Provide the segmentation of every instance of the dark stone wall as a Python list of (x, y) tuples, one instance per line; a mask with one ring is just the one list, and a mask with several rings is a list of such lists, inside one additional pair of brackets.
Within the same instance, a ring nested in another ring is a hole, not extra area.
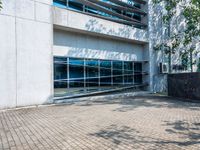
[(200, 100), (200, 73), (181, 73), (179, 74), (169, 74), (168, 77), (168, 95), (170, 96), (184, 98), (189, 99)]

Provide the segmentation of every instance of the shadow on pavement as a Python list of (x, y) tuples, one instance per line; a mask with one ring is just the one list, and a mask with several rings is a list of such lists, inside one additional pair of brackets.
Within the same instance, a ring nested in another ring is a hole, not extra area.
[(180, 120), (172, 122), (168, 121), (164, 121), (164, 124), (162, 125), (166, 126), (166, 128), (168, 129), (164, 130), (170, 134), (175, 134), (182, 138), (182, 139), (186, 139), (185, 140), (184, 142), (177, 142), (178, 145), (189, 146), (189, 145), (200, 144), (200, 132), (199, 134), (200, 128), (200, 123), (198, 122), (189, 123), (189, 122), (183, 120)]
[(148, 136), (144, 136), (143, 134), (136, 130), (127, 126), (122, 126), (112, 125), (97, 132), (92, 134), (90, 134), (90, 136), (94, 136), (98, 138), (102, 138), (111, 142), (114, 144), (119, 145), (121, 144), (138, 145), (148, 144), (156, 146), (157, 148), (160, 147), (160, 148), (167, 147), (170, 145), (174, 145), (180, 147), (197, 145), (197, 147), (200, 143), (200, 134), (194, 132), (189, 130), (199, 130), (199, 123), (197, 129), (196, 127), (193, 129), (189, 127), (184, 127), (187, 123), (186, 124), (180, 121), (178, 121), (173, 123), (166, 122), (166, 127), (173, 127), (172, 131), (166, 129), (166, 133), (177, 134), (181, 137), (178, 139), (170, 139), (170, 140), (157, 136), (155, 138), (150, 135)]
[(95, 100), (90, 100), (79, 103), (76, 105), (83, 106), (104, 105), (108, 105), (115, 104), (119, 105), (119, 107), (112, 111), (117, 111), (122, 112), (131, 111), (138, 108), (142, 107), (146, 107), (146, 108), (150, 107), (159, 108), (177, 108), (193, 110), (200, 110), (200, 103), (190, 102), (182, 99), (178, 99), (165, 96), (162, 96), (151, 95), (147, 96), (128, 96), (121, 98), (102, 98)]

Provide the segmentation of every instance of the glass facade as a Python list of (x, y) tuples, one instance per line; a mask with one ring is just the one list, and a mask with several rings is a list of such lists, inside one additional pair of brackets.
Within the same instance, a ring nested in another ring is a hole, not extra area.
[(125, 0), (121, 1), (111, 0), (54, 0), (54, 5), (59, 7), (77, 11), (82, 12), (86, 14), (98, 17), (112, 21), (124, 24), (133, 26), (139, 28), (143, 28), (147, 27), (147, 25), (141, 22), (142, 18), (148, 14), (141, 9), (141, 5), (145, 5), (147, 1), (139, 0), (135, 1)]
[(55, 57), (54, 60), (54, 86), (55, 92), (59, 91), (59, 93), (57, 94), (63, 95), (67, 94), (66, 88), (68, 88), (68, 62), (66, 58)]
[(55, 96), (67, 96), (81, 94), (85, 94), (94, 92), (98, 92), (112, 90), (127, 87), (131, 87), (137, 85), (143, 85), (143, 79), (142, 62), (122, 61), (107, 60), (89, 59), (80, 58), (58, 57), (54, 57), (54, 90)]

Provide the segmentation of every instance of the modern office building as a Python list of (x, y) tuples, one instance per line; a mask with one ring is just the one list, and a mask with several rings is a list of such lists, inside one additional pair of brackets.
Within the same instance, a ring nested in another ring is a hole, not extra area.
[(118, 91), (128, 89), (139, 90), (147, 90), (149, 85), (148, 66), (148, 57), (144, 54), (148, 54), (147, 41), (147, 16), (146, 1), (137, 1), (137, 3), (125, 1), (118, 1), (114, 0), (110, 1), (84, 0), (69, 1), (63, 0), (55, 0), (53, 9), (54, 17), (54, 32), (53, 39), (54, 45), (53, 49), (54, 61), (54, 95), (56, 98), (95, 94), (109, 92)]
[(159, 60), (153, 51), (154, 41), (159, 40), (159, 31), (155, 29), (156, 23), (160, 22), (160, 17), (155, 17), (156, 10), (152, 7), (152, 1), (138, 0), (2, 0), (2, 8), (0, 12), (0, 91), (0, 108), (4, 108), (51, 103), (59, 99), (100, 94), (116, 92), (137, 91), (160, 91), (165, 90), (166, 83), (165, 76), (158, 74), (157, 67)]

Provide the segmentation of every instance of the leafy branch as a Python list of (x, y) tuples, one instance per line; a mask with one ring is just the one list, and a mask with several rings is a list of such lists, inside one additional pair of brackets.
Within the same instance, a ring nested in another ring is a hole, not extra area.
[(2, 8), (2, 4), (1, 0), (0, 1), (0, 11)]
[[(184, 30), (181, 30), (177, 29), (178, 33), (173, 33), (175, 32), (170, 30), (171, 18), (175, 17), (175, 15), (178, 9), (178, 4), (180, 7), (180, 2), (185, 2), (185, 0), (153, 0), (154, 4), (159, 4), (164, 3), (164, 8), (167, 13), (162, 17), (164, 24), (168, 26), (168, 40), (166, 40), (162, 43), (159, 44), (154, 47), (155, 50), (164, 50), (165, 54), (169, 54), (169, 68), (171, 68), (171, 63), (170, 65), (171, 59), (171, 54), (175, 54), (176, 50), (179, 50), (176, 48), (180, 48), (180, 45), (184, 46), (184, 55), (188, 57), (190, 57), (190, 63), (191, 71), (193, 71), (193, 67), (194, 63), (192, 56), (195, 55), (195, 50), (196, 48), (194, 46), (195, 42), (200, 42), (198, 39), (199, 39), (200, 35), (200, 1), (198, 0), (191, 0), (188, 5), (188, 3), (185, 3), (182, 8), (184, 9), (180, 15), (184, 17), (186, 25)], [(196, 61), (195, 59), (195, 63), (197, 63)]]

